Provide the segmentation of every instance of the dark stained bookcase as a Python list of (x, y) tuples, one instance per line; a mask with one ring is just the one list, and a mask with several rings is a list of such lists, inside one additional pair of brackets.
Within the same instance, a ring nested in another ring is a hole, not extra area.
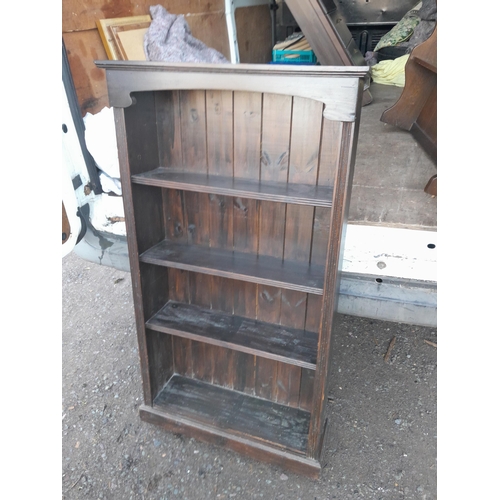
[(327, 423), (325, 418), (333, 326), (338, 291), (339, 273), (353, 171), (365, 67), (314, 67), (310, 66), (174, 64), (144, 62), (98, 61), (97, 66), (106, 70), (110, 102), (114, 106), (144, 397), (140, 412), (142, 420), (317, 478)]

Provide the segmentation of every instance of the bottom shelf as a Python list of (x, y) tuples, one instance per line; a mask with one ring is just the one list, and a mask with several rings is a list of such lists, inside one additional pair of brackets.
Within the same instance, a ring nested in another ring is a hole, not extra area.
[(141, 406), (141, 418), (151, 423), (161, 425), (171, 431), (184, 433), (204, 441), (224, 446), (257, 459), (267, 461), (316, 478), (320, 470), (319, 461), (306, 457), (307, 444), (310, 419), (310, 413), (304, 410), (290, 407), (178, 375), (174, 375), (165, 386), (155, 399), (152, 407)]

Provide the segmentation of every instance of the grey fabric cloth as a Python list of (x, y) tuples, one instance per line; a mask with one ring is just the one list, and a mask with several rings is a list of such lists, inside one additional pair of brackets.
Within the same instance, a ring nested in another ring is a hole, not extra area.
[(207, 46), (204, 43), (192, 36), (190, 28), (183, 15), (170, 14), (162, 5), (150, 6), (150, 14), (152, 18), (152, 22), (144, 37), (144, 49), (147, 59), (151, 61), (176, 62), (206, 63), (230, 63), (220, 52)]
[(367, 51), (365, 54), (364, 58), (367, 65), (371, 67), (378, 63), (378, 53), (376, 52), (371, 51)]

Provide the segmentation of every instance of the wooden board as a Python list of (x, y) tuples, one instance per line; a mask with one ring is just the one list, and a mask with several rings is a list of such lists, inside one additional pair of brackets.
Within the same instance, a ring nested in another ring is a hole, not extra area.
[(272, 61), (272, 36), (271, 17), (270, 10), (268, 5), (258, 5), (260, 6), (242, 7), (235, 9), (235, 20), (239, 55), (241, 63), (267, 63)]
[[(149, 16), (149, 7), (158, 3), (150, 0), (139, 0), (132, 4), (114, 0), (104, 3), (100, 0), (65, 0), (62, 4), (62, 29), (63, 39), (66, 45), (72, 75), (82, 116), (89, 112), (94, 114), (109, 106), (108, 91), (105, 78), (105, 72), (95, 66), (94, 61), (109, 59), (101, 39), (96, 24), (99, 20), (128, 17)], [(186, 18), (193, 36), (222, 53), (226, 58), (230, 59), (230, 54), (223, 0), (204, 0), (198, 1), (168, 0), (162, 4), (171, 14), (190, 14)]]
[[(153, 170), (132, 177), (133, 183), (155, 186), (221, 195), (227, 195), (246, 198), (314, 206), (331, 207), (333, 190), (330, 186), (319, 186), (301, 183), (290, 183), (268, 180), (240, 179), (227, 176), (217, 175), (208, 176), (203, 174), (180, 171), (169, 168), (159, 167)], [(306, 159), (301, 167), (308, 168)], [(220, 168), (217, 164), (212, 169)], [(313, 171), (314, 181), (315, 176)]]
[[(90, 0), (65, 0), (62, 3), (62, 29), (63, 33), (75, 31), (83, 31), (95, 28), (95, 24), (98, 19), (127, 17), (143, 15), (148, 15), (150, 6), (159, 4), (154, 0), (137, 0), (133, 2), (125, 2), (122, 0)], [(166, 0), (161, 3), (170, 14), (180, 14), (224, 13), (224, 0), (198, 0), (194, 1), (176, 0)]]
[(321, 265), (310, 265), (306, 263), (297, 261), (283, 261), (281, 257), (277, 257), (263, 253), (257, 256), (247, 253), (240, 253), (227, 249), (209, 248), (208, 243), (208, 237), (204, 235), (198, 244), (181, 245), (164, 240), (141, 254), (140, 258), (141, 262), (170, 267), (217, 276), (226, 277), (274, 287), (285, 287), (289, 289), (321, 295), (323, 291), (324, 269)]
[(144, 49), (144, 37), (149, 27), (128, 29), (125, 27), (115, 27), (112, 29), (116, 39), (123, 59), (128, 60), (147, 60)]
[[(304, 453), (306, 449), (307, 432), (309, 425), (309, 412), (289, 407), (246, 395), (241, 393), (220, 388), (212, 385), (178, 376), (174, 376), (154, 401), (154, 406), (159, 409), (164, 409), (167, 413), (195, 421), (242, 436), (250, 436), (254, 439), (274, 444), (278, 435), (278, 445), (294, 451)], [(273, 418), (268, 417), (273, 414)]]
[(93, 114), (97, 113), (105, 107), (109, 107), (109, 102), (105, 71), (95, 66), (94, 61), (99, 60), (108, 59), (97, 29), (82, 32), (64, 33), (63, 38), (67, 53), (71, 72), (82, 116), (89, 112)]
[[(226, 347), (251, 354), (282, 361), (288, 364), (315, 369), (317, 334), (291, 327), (286, 328), (278, 325), (266, 323), (205, 308), (174, 301), (169, 301), (160, 311), (147, 321), (148, 328), (206, 343)], [(290, 321), (294, 326), (298, 324)]]
[[(151, 21), (150, 15), (138, 16), (107, 19), (100, 19), (96, 21), (97, 28), (107, 55), (109, 60), (131, 60), (128, 56), (126, 47), (129, 49), (139, 43), (141, 48), (140, 38), (147, 30)], [(147, 60), (142, 49), (142, 58), (138, 60)], [(127, 28), (133, 31), (132, 36), (128, 33)], [(134, 54), (138, 51), (134, 47)], [(125, 41), (125, 46), (122, 42)]]
[(229, 40), (225, 15), (223, 10), (216, 12), (208, 12), (186, 16), (186, 19), (190, 27), (193, 36), (208, 46), (218, 51), (230, 61), (230, 57)]

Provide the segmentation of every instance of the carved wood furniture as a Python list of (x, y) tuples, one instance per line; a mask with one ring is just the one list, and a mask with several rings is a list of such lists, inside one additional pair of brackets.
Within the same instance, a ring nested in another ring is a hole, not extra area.
[(119, 154), (144, 397), (139, 416), (146, 421), (316, 478), (319, 473), (326, 426), (325, 412), (331, 355), (331, 338), (337, 298), (338, 279), (353, 170), (364, 77), (368, 68), (294, 67), (259, 65), (179, 65), (147, 62), (99, 61), (96, 66), (106, 69), (110, 101), (115, 110)]
[[(381, 115), (381, 121), (398, 127), (410, 132), (434, 162), (437, 162), (437, 26), (430, 37), (412, 50), (405, 67), (405, 85), (398, 101)], [(424, 190), (430, 194), (436, 195), (437, 176), (432, 176)]]

